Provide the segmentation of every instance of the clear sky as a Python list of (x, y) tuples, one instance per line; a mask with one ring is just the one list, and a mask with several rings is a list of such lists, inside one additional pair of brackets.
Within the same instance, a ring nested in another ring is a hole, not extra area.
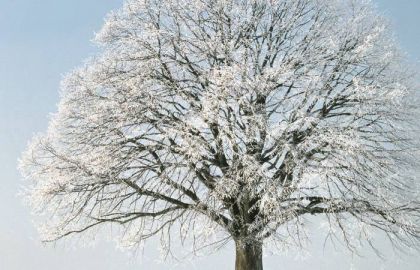
[[(219, 269), (233, 269), (233, 251), (230, 245), (216, 254), (180, 264), (157, 262), (158, 258), (157, 246), (152, 243), (148, 246), (145, 256), (134, 257), (115, 249), (113, 242), (99, 239), (94, 246), (84, 247), (66, 242), (56, 245), (42, 245), (33, 226), (29, 212), (24, 206), (17, 194), (23, 183), (16, 169), (17, 160), (32, 135), (46, 129), (49, 114), (55, 111), (58, 100), (58, 86), (63, 74), (80, 64), (85, 58), (98, 51), (90, 42), (94, 32), (99, 30), (107, 12), (120, 6), (123, 0), (75, 0), (69, 1), (47, 0), (0, 0), (0, 246), (0, 269), (9, 270), (48, 270), (53, 269), (66, 270), (157, 269), (198, 269), (202, 270)], [(383, 245), (387, 259), (383, 261), (373, 256), (371, 252), (366, 252), (364, 257), (351, 256), (339, 248), (328, 247), (323, 251), (322, 242), (315, 237), (313, 244), (309, 246), (307, 251), (309, 255), (302, 259), (296, 254), (268, 256), (265, 260), (265, 269), (286, 269), (297, 270), (310, 268), (314, 270), (329, 269), (358, 269), (362, 270), (387, 269), (412, 270), (420, 269), (420, 254), (399, 259), (394, 258), (389, 246)], [(401, 46), (410, 56), (413, 61), (420, 59), (420, 0), (374, 0), (378, 7), (393, 23), (395, 32)]]

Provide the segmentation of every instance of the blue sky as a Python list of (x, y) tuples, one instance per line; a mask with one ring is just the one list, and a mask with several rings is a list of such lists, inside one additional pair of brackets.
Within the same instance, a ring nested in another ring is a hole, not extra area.
[[(58, 88), (62, 75), (78, 65), (89, 56), (94, 54), (98, 51), (90, 42), (94, 32), (99, 30), (107, 12), (121, 5), (122, 0), (77, 0), (69, 1), (47, 0), (0, 0), (0, 169), (0, 269), (10, 270), (31, 269), (35, 270), (48, 269), (72, 270), (99, 269), (204, 269), (233, 269), (233, 260), (231, 246), (217, 254), (180, 265), (157, 263), (156, 245), (150, 244), (141, 264), (139, 259), (116, 250), (113, 243), (100, 239), (94, 247), (82, 247), (78, 244), (76, 249), (67, 241), (56, 246), (40, 244), (38, 236), (31, 222), (32, 218), (16, 194), (23, 183), (16, 169), (16, 161), (26, 146), (29, 139), (36, 133), (46, 129), (50, 112), (54, 112), (58, 101)], [(277, 269), (278, 265), (286, 269), (306, 269), (309, 265), (313, 269), (382, 269), (391, 269), (412, 270), (417, 269), (420, 262), (419, 254), (397, 260), (392, 257), (383, 262), (368, 252), (363, 258), (353, 257), (343, 251), (335, 251), (332, 247), (322, 252), (322, 242), (315, 240), (313, 245), (308, 248), (309, 258), (296, 260), (295, 255), (271, 256), (265, 259), (266, 269)], [(413, 61), (420, 59), (420, 0), (374, 0), (378, 7), (393, 23), (397, 39)], [(392, 254), (385, 245), (386, 254)]]

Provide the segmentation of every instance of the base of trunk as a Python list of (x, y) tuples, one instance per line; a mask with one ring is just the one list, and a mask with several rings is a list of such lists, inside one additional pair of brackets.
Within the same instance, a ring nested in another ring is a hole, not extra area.
[(240, 241), (236, 241), (236, 253), (235, 270), (263, 270), (262, 255), (262, 244), (258, 243), (244, 243)]

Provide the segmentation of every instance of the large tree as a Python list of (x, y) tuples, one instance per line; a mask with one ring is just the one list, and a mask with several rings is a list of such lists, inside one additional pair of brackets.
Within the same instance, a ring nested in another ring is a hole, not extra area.
[(46, 222), (45, 240), (54, 240), (108, 223), (120, 224), (124, 228), (121, 238), (129, 243), (138, 243), (159, 233), (169, 248), (170, 239), (190, 241), (196, 247), (227, 239), (236, 242), (236, 270), (262, 270), (262, 244), (292, 242), (298, 246), (304, 234), (305, 218), (311, 215), (324, 216), (331, 233), (339, 237), (352, 249), (354, 238), (371, 241), (369, 229), (383, 230), (394, 244), (402, 247), (416, 245), (420, 237), (418, 186), (415, 179), (416, 145), (412, 132), (414, 86), (411, 72), (388, 31), (386, 22), (364, 0), (127, 0), (120, 10), (109, 15), (96, 40), (102, 47), (102, 53), (68, 75), (63, 81), (61, 101), (46, 133), (35, 138), (22, 158), (21, 167), (25, 176), (33, 181), (26, 193), (34, 209), (51, 216)]

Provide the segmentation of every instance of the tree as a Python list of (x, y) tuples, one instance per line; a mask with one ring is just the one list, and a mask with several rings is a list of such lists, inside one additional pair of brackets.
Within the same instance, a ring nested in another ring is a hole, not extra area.
[(414, 76), (387, 30), (387, 25), (368, 2), (355, 0), (242, 0), (127, 0), (122, 9), (109, 15), (96, 40), (102, 47), (102, 53), (68, 75), (63, 81), (61, 101), (46, 134), (35, 137), (22, 159), (21, 166), (24, 176), (32, 180), (26, 195), (34, 209), (50, 215), (44, 240), (51, 241), (106, 224), (119, 223), (123, 229), (121, 238), (131, 244), (137, 244), (155, 235), (160, 235), (169, 250), (172, 235), (177, 233), (179, 241), (191, 241), (197, 247), (228, 239), (236, 243), (236, 270), (262, 270), (262, 248), (265, 243), (291, 243), (299, 246), (304, 235), (304, 220), (311, 215), (322, 215), (332, 234), (344, 241), (349, 248), (355, 248), (354, 238), (370, 241), (369, 229), (382, 230), (397, 247), (418, 246), (420, 207), (416, 179), (417, 145), (412, 134)]

